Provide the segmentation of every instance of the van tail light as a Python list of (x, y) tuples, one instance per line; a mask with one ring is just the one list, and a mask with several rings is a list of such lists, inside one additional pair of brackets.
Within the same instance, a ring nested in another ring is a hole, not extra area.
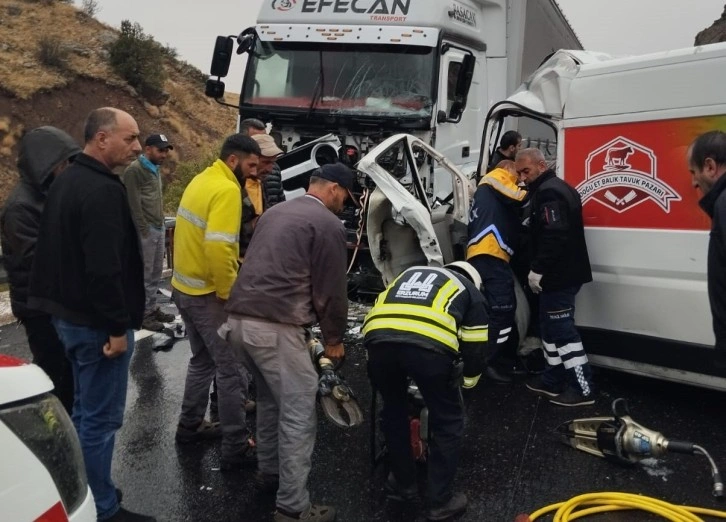
[(34, 521), (35, 522), (68, 522), (68, 518), (62, 503), (58, 502)]
[(72, 514), (80, 507), (87, 494), (87, 481), (80, 443), (73, 425), (68, 415), (58, 399), (50, 394), (44, 394), (26, 400), (17, 402), (0, 411), (0, 419), (29, 449), (43, 464), (53, 479), (62, 501), (65, 512), (62, 517), (52, 508), (41, 517), (39, 521), (58, 522), (66, 520), (66, 513)]

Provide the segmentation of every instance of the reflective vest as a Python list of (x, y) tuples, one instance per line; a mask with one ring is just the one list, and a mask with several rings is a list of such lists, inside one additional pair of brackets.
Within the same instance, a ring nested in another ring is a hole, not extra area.
[(442, 268), (428, 267), (412, 267), (403, 272), (377, 299), (375, 304), (364, 320), (363, 331), (366, 344), (403, 342), (454, 354), (469, 348), (481, 351), (488, 340), (487, 317), (481, 292), (467, 279)]

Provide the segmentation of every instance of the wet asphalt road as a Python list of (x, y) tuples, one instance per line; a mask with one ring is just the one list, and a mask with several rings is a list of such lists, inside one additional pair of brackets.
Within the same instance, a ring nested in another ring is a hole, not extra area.
[[(726, 510), (726, 503), (712, 498), (709, 468), (704, 458), (675, 455), (627, 469), (570, 448), (557, 441), (552, 432), (559, 423), (573, 418), (608, 415), (613, 398), (627, 397), (634, 420), (673, 439), (689, 440), (704, 446), (726, 473), (726, 394), (603, 371), (597, 373), (598, 399), (594, 407), (570, 408), (557, 407), (527, 391), (522, 381), (509, 386), (483, 382), (466, 396), (468, 419), (457, 485), (470, 498), (469, 510), (459, 521), (512, 521), (516, 515), (590, 491), (620, 491), (653, 496), (674, 503)], [(148, 339), (139, 342), (132, 360), (125, 422), (117, 438), (114, 471), (115, 483), (124, 490), (124, 504), (130, 509), (155, 515), (159, 521), (228, 522), (271, 521), (275, 498), (258, 495), (251, 486), (252, 472), (219, 472), (219, 443), (180, 447), (173, 443), (190, 349), (185, 339), (176, 343), (170, 351), (153, 351)], [(380, 465), (372, 475), (369, 453), (369, 423), (348, 432), (334, 427), (319, 414), (319, 427), (310, 482), (313, 502), (333, 504), (338, 510), (340, 522), (423, 520), (420, 505), (408, 507), (385, 501), (381, 488), (384, 474)], [(370, 390), (365, 375), (363, 350), (357, 338), (350, 338), (346, 346), (348, 358), (343, 372), (357, 393), (368, 419), (370, 414)], [(29, 357), (22, 330), (13, 324), (0, 328), (0, 353)], [(629, 521), (662, 520), (643, 512), (603, 514), (586, 520)]]

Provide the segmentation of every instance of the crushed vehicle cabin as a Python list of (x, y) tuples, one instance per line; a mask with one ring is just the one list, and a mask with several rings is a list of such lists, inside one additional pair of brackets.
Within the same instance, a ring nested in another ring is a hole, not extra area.
[[(217, 36), (209, 81), (205, 93), (222, 104), (225, 87), (221, 79), (227, 75), (236, 40), (238, 54), (249, 54), (238, 109), (240, 119), (254, 117), (272, 125), (272, 133), (286, 154), (279, 159), (286, 196), (292, 198), (304, 193), (311, 172), (319, 165), (338, 160), (354, 165), (378, 144), (399, 133), (409, 133), (439, 151), (465, 173), (473, 176), (480, 158), (479, 141), (487, 108), (496, 100), (506, 97), (557, 48), (580, 49), (581, 44), (554, 0), (359, 0), (351, 1), (323, 0), (264, 0), (256, 24), (235, 36)], [(380, 276), (373, 265), (367, 246), (367, 234), (352, 204), (343, 215), (349, 234), (351, 288), (374, 296), (381, 289)], [(452, 190), (450, 176), (441, 169), (433, 168), (421, 173), (420, 185), (429, 203), (448, 197)]]

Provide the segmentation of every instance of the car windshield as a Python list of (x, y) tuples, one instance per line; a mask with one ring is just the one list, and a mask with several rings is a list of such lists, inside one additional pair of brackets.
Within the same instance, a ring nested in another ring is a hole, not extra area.
[(341, 44), (308, 44), (296, 42), (259, 42), (255, 54), (249, 59), (241, 105), (282, 109), (293, 109), (339, 115), (411, 117), (419, 118), (430, 117), (433, 104), (434, 71), (435, 57), (433, 48), (401, 45)]

